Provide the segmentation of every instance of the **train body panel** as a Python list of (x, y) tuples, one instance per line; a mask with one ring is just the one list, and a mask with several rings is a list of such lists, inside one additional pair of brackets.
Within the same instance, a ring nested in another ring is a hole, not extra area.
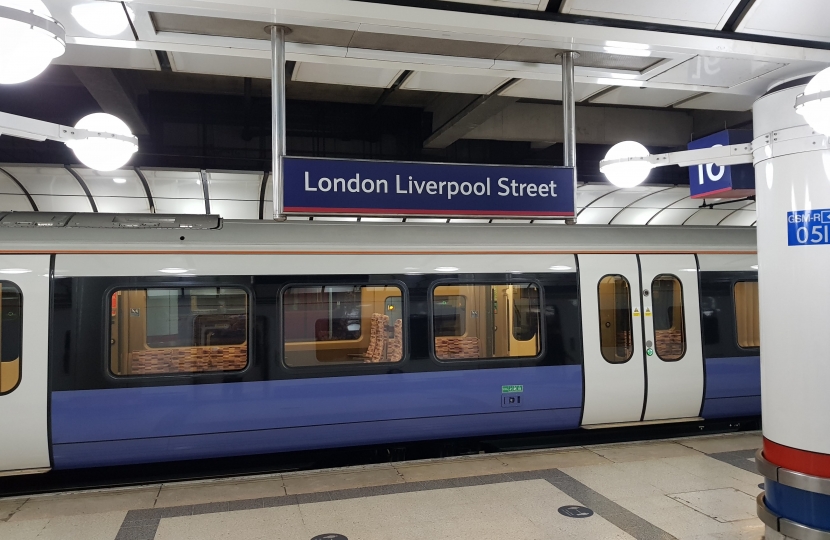
[[(218, 228), (169, 229), (143, 216), (131, 230), (110, 227), (115, 218), (99, 215), (65, 218), (58, 226), (40, 229), (25, 225), (3, 228), (0, 243), (0, 282), (37, 289), (22, 297), (23, 320), (29, 323), (19, 363), (24, 384), (0, 397), (0, 420), (26, 400), (29, 423), (17, 421), (3, 432), (13, 438), (34, 437), (31, 464), (0, 451), (0, 470), (91, 467), (448, 438), (536, 432), (623, 422), (760, 415), (757, 313), (757, 280), (754, 231), (700, 228), (560, 227), (537, 225), (456, 225), (215, 222)], [(13, 369), (12, 322), (5, 320), (1, 340), (5, 373)], [(17, 278), (8, 271), (24, 267), (39, 278)], [(2, 308), (15, 305), (13, 296), (4, 294)]]
[[(455, 437), (459, 433), (445, 431), (448, 425), (474, 435), (577, 428), (582, 396), (581, 365), (524, 368), (371, 375), (312, 379), (56, 392), (52, 398), (52, 424), (56, 468), (76, 466), (81, 458), (89, 465), (130, 463), (120, 452), (106, 458), (113, 443), (129, 456), (147, 445), (168, 448), (162, 455), (156, 455), (153, 460), (189, 458), (195, 455), (217, 457), (215, 451), (185, 443), (209, 435), (221, 435), (226, 451), (240, 454), (299, 450), (338, 444), (327, 431), (337, 432), (353, 445), (379, 442), (376, 425), (384, 423), (383, 435), (395, 441), (405, 440), (418, 431), (428, 438)], [(302, 428), (318, 435), (310, 438), (288, 435)], [(502, 392), (507, 387), (522, 386), (522, 392)], [(505, 397), (519, 400), (517, 404), (503, 403)], [(179, 440), (166, 446), (161, 441)]]

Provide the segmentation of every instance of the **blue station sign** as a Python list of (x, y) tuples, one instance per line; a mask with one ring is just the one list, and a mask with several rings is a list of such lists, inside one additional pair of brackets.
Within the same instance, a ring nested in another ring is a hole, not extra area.
[(308, 215), (390, 216), (518, 218), (565, 218), (575, 216), (574, 169), (570, 167), (503, 166), (297, 158), (286, 157), (283, 161), (284, 172), (283, 205), (285, 214)]
[(797, 211), (787, 212), (788, 240), (788, 246), (824, 245), (830, 244), (830, 209), (817, 209), (819, 210)]
[[(712, 164), (689, 166), (691, 198), (715, 197), (720, 198), (740, 198), (755, 195), (755, 178), (753, 165), (745, 164), (726, 166), (720, 166)], [(752, 142), (752, 130), (725, 130), (694, 141), (688, 144), (688, 150), (723, 146)]]

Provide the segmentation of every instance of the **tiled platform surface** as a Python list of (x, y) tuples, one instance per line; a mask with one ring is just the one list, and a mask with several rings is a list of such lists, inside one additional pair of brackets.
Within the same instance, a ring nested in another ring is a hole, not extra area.
[[(503, 453), (315, 471), (49, 495), (17, 499), (0, 499), (0, 540), (56, 539), (65, 540), (214, 540), (306, 540), (325, 533), (338, 533), (351, 540), (492, 539), (733, 539), (762, 540), (765, 530), (755, 513), (755, 501), (762, 478), (754, 472), (753, 453), (762, 444), (759, 432), (527, 452)], [(594, 512), (588, 517), (568, 517), (558, 510), (568, 506), (583, 506)]]

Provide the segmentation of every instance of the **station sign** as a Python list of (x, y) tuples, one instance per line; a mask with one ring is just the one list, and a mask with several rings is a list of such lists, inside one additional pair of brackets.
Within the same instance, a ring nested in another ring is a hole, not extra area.
[(575, 216), (575, 170), (571, 167), (507, 166), (374, 161), (285, 157), (283, 161), (284, 174), (283, 205), (284, 214), (362, 216), (523, 218), (544, 219), (566, 218)]
[[(704, 198), (708, 197), (727, 198), (742, 198), (755, 194), (755, 177), (753, 164), (745, 164), (726, 166), (720, 166), (713, 164), (689, 166), (691, 198)], [(752, 130), (725, 130), (691, 142), (687, 145), (689, 150), (733, 145), (751, 142), (752, 138)]]

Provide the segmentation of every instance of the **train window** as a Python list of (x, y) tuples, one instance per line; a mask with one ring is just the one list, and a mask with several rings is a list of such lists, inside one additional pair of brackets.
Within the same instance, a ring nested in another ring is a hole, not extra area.
[(244, 369), (248, 362), (248, 295), (243, 289), (220, 287), (177, 288), (117, 290), (111, 297), (111, 325), (110, 340), (112, 373), (119, 376), (238, 371)]
[(21, 379), (22, 323), (22, 296), (19, 288), (9, 281), (0, 281), (0, 395), (9, 393), (17, 387)]
[(758, 281), (745, 281), (735, 283), (733, 292), (738, 345), (743, 348), (755, 348), (760, 346), (759, 304), (758, 293)]
[(433, 290), (433, 325), (435, 353), (438, 360), (462, 360), (500, 358), (524, 358), (538, 356), (541, 350), (539, 309), (540, 303), (540, 290), (535, 284), (522, 284), (440, 285)]
[(436, 337), (442, 337), (463, 336), (466, 332), (466, 323), (467, 319), (466, 306), (466, 297), (459, 295), (434, 295), (433, 308), (433, 318), (434, 332)]
[(652, 318), (655, 336), (655, 352), (662, 361), (676, 361), (682, 358), (686, 348), (682, 285), (678, 278), (672, 275), (664, 274), (655, 277), (651, 284), (653, 314)]
[(630, 285), (626, 278), (620, 275), (605, 275), (598, 283), (598, 297), (600, 322), (600, 347), (602, 356), (607, 362), (615, 364), (627, 362), (633, 354), (632, 317)]
[(339, 286), (320, 285), (316, 286), (289, 287), (283, 294), (284, 355), (286, 365), (293, 367), (317, 366), (322, 365), (397, 362), (403, 358), (403, 333), (402, 292), (398, 286)]

